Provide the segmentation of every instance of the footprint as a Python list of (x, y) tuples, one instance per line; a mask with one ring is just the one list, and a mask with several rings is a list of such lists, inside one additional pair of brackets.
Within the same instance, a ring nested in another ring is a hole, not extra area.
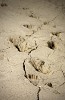
[(60, 31), (58, 32), (52, 32), (51, 34), (56, 36), (59, 37), (61, 32)]
[(48, 41), (47, 44), (49, 48), (54, 50), (55, 49), (55, 45), (54, 41)]
[(14, 37), (10, 37), (9, 40), (12, 44), (13, 42), (13, 45), (17, 48), (19, 52), (29, 52), (34, 49), (35, 50), (37, 46), (36, 43), (37, 42), (33, 40), (32, 42), (30, 39), (26, 40), (22, 37), (20, 36), (16, 36)]
[(25, 40), (23, 37), (16, 35), (18, 36), (10, 36), (9, 41), (14, 44), (14, 46), (18, 45), (21, 41), (22, 44)]
[(39, 82), (39, 80), (38, 75), (31, 74), (27, 74), (26, 63), (25, 65), (26, 60), (26, 58), (23, 62), (23, 69), (25, 73), (24, 75), (30, 82), (31, 83), (35, 86), (37, 86)]
[(32, 25), (24, 24), (23, 26), (29, 29), (32, 29)]
[(25, 40), (23, 37), (19, 36), (11, 36), (9, 39), (10, 42), (14, 44), (13, 45), (17, 48), (19, 52), (21, 52), (20, 49), (19, 45), (21, 44), (19, 43), (23, 43)]
[(18, 45), (21, 52), (28, 52), (28, 53), (32, 50), (34, 49), (35, 50), (37, 46), (36, 47), (35, 41), (23, 41), (25, 42), (21, 43)]
[(44, 84), (50, 87), (53, 88), (53, 87), (52, 83), (46, 83)]
[(21, 9), (25, 10), (29, 10), (29, 8), (22, 7), (24, 8)]
[(49, 67), (45, 67), (45, 62), (44, 61), (39, 59), (40, 58), (30, 58), (29, 62), (35, 69), (35, 70), (44, 74), (46, 74), (50, 72), (50, 68)]
[(7, 7), (8, 5), (7, 4), (2, 2), (0, 5), (2, 6), (0, 7)]
[(28, 74), (27, 77), (27, 78), (30, 82), (31, 83), (35, 86), (37, 86), (39, 82), (39, 79), (37, 75), (32, 74)]
[(29, 17), (34, 18), (38, 19), (37, 18), (37, 16), (31, 11), (30, 12)]

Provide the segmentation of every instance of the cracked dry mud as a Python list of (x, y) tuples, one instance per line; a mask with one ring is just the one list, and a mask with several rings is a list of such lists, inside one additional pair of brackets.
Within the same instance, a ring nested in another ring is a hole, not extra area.
[(27, 0), (29, 1), (23, 0), (11, 0), (13, 1), (7, 0), (5, 1), (3, 0), (3, 4), (0, 0), (0, 100), (65, 100), (65, 20), (64, 3), (63, 2), (57, 0)]

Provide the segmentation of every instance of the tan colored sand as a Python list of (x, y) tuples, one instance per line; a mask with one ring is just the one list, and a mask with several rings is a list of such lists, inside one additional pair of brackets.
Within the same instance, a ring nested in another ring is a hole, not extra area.
[[(0, 100), (38, 100), (38, 96), (39, 96), (39, 100), (65, 100), (65, 9), (64, 0), (62, 4), (62, 0), (57, 2), (56, 1), (58, 0), (7, 0), (3, 2), (8, 5), (6, 6), (0, 6), (0, 96)], [(0, 5), (1, 5), (1, 0), (0, 1)], [(26, 73), (26, 78), (25, 75), (25, 71)], [(47, 44), (50, 43), (52, 44)], [(30, 61), (31, 58), (31, 63)], [(54, 41), (54, 45), (53, 43)]]

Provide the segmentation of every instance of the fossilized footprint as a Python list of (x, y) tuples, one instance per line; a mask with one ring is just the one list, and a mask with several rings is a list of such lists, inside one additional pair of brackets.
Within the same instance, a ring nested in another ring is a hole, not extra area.
[(40, 58), (33, 58), (31, 57), (29, 61), (30, 64), (34, 67), (36, 71), (41, 72), (45, 74), (49, 73), (50, 71), (49, 67), (47, 67), (45, 66), (45, 62), (44, 61), (39, 59)]
[(19, 52), (20, 50), (19, 44), (24, 42), (25, 40), (23, 37), (19, 36), (11, 36), (9, 39), (10, 42), (14, 44), (13, 45), (18, 49)]
[(33, 85), (37, 86), (39, 82), (39, 79), (37, 75), (32, 74), (28, 74), (27, 77), (27, 78)]
[(21, 52), (30, 52), (31, 50), (36, 48), (35, 41), (34, 43), (26, 41), (22, 42), (24, 43), (19, 43), (18, 46)]
[(39, 81), (38, 75), (28, 73), (30, 74), (27, 74), (27, 73), (25, 61), (27, 60), (24, 60), (23, 65), (23, 69), (25, 73), (24, 75), (30, 82), (31, 83), (36, 86), (38, 85)]
[(28, 53), (32, 50), (34, 49), (35, 50), (37, 46), (36, 43), (37, 42), (33, 40), (33, 41), (29, 39), (27, 40), (26, 41), (23, 37), (19, 36), (14, 36), (16, 37), (10, 37), (9, 41), (12, 43), (13, 43), (13, 45), (19, 50), (17, 51), (24, 52), (28, 52)]

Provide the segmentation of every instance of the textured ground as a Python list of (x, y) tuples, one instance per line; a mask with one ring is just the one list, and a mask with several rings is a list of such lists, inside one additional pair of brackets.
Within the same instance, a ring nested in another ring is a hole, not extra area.
[(2, 3), (2, 1), (0, 0), (0, 100), (65, 100), (65, 4), (63, 0), (59, 1), (55, 0), (27, 0), (7, 0)]

